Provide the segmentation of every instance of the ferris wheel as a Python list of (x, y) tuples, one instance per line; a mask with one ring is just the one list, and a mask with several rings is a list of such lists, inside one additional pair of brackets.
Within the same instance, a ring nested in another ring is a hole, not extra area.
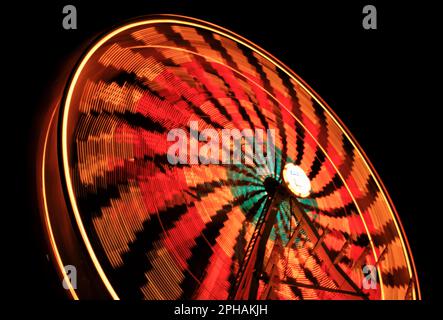
[[(182, 16), (158, 15), (131, 21), (101, 36), (85, 52), (73, 70), (63, 95), (51, 113), (41, 150), (41, 207), (54, 262), (63, 280), (68, 278), (67, 264), (76, 268), (76, 283), (64, 282), (72, 298), (155, 299), (420, 299), (419, 284), (408, 242), (395, 209), (380, 179), (361, 148), (332, 110), (301, 78), (270, 54), (239, 35), (210, 23)], [(252, 136), (241, 136), (236, 145), (235, 134), (247, 132)]]

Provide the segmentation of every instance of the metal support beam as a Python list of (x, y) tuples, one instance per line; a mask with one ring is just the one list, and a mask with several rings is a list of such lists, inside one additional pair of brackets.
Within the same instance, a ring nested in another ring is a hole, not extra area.
[(280, 283), (285, 285), (297, 287), (301, 287), (324, 291), (331, 292), (353, 296), (358, 297), (365, 299), (367, 299), (367, 295), (361, 292), (350, 291), (339, 289), (331, 288), (303, 283), (295, 282), (297, 281), (290, 279), (285, 280), (287, 281), (281, 281)]
[(330, 251), (326, 245), (323, 242), (326, 231), (321, 236), (317, 229), (302, 208), (298, 201), (295, 197), (291, 197), (293, 213), (298, 220), (302, 219), (306, 222), (306, 226), (303, 230), (307, 233), (308, 238), (313, 242), (316, 242), (315, 249), (315, 254), (325, 263), (329, 265), (328, 271), (330, 276), (337, 282), (335, 283), (340, 283), (344, 290), (350, 292), (355, 291), (360, 297), (363, 294), (360, 288), (357, 284), (353, 282), (349, 275), (344, 272), (339, 265), (335, 264)]
[(266, 204), (262, 213), (258, 221), (255, 229), (247, 248), (244, 260), (237, 275), (233, 291), (230, 296), (230, 298), (241, 300), (248, 299), (254, 300), (257, 299), (257, 293), (259, 285), (259, 279), (263, 271), (263, 265), (267, 242), (276, 218), (276, 217), (282, 197), (281, 190), (277, 189), (272, 197), (269, 197)]
[(335, 258), (333, 262), (335, 264), (339, 263), (343, 257), (346, 252), (346, 251), (349, 246), (351, 242), (351, 240), (350, 238), (346, 240), (346, 241), (343, 245), (339, 252)]
[(261, 274), (263, 270), (263, 266), (264, 258), (266, 250), (266, 245), (276, 218), (277, 213), (279, 209), (279, 205), (281, 201), (281, 197), (278, 191), (277, 191), (270, 206), (266, 215), (263, 230), (260, 234), (260, 237), (256, 253), (255, 262), (255, 266), (252, 275), (252, 280), (249, 293), (249, 299), (253, 300), (257, 299), (257, 293), (259, 285), (259, 281)]

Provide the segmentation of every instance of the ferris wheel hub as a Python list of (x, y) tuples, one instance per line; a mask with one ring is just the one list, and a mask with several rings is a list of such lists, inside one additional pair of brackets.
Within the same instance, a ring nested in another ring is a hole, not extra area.
[(264, 181), (263, 183), (268, 196), (273, 196), (279, 188), (281, 185), (275, 178), (271, 177), (267, 177)]
[(283, 173), (283, 179), (285, 183), (288, 188), (295, 196), (304, 198), (309, 196), (311, 189), (311, 185), (310, 181), (308, 177), (302, 168), (292, 163), (287, 163), (284, 168)]

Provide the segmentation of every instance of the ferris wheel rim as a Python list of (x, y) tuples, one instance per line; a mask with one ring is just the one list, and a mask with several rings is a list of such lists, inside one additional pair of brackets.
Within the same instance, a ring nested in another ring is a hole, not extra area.
[(205, 29), (225, 36), (247, 47), (262, 56), (283, 71), (301, 86), (331, 117), (355, 148), (378, 186), (392, 216), (400, 238), (407, 262), (409, 274), (416, 282), (418, 298), (421, 299), (420, 287), (412, 252), (402, 224), (391, 198), (377, 172), (365, 153), (352, 134), (342, 121), (316, 91), (312, 89), (309, 85), (290, 68), (258, 45), (227, 29), (202, 20), (178, 15), (153, 15), (135, 18), (123, 23), (117, 28), (98, 37), (85, 52), (74, 68), (65, 90), (61, 104), (61, 111), (59, 115), (59, 134), (61, 145), (60, 157), (62, 161), (62, 172), (61, 176), (64, 181), (63, 185), (69, 198), (68, 204), (73, 214), (83, 240), (100, 276), (108, 289), (111, 296), (115, 299), (119, 298), (102, 268), (98, 259), (95, 254), (84, 226), (73, 188), (72, 178), (70, 173), (68, 145), (67, 140), (67, 130), (70, 105), (75, 86), (84, 67), (95, 52), (107, 41), (118, 34), (134, 27), (159, 23), (176, 23)]

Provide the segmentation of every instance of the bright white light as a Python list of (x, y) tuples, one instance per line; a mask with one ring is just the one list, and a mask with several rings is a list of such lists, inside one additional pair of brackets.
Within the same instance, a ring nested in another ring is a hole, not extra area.
[(305, 197), (309, 196), (311, 189), (311, 184), (309, 179), (305, 173), (300, 167), (293, 164), (294, 163), (289, 163), (285, 165), (283, 172), (283, 178), (288, 187), (296, 196), (301, 197)]

